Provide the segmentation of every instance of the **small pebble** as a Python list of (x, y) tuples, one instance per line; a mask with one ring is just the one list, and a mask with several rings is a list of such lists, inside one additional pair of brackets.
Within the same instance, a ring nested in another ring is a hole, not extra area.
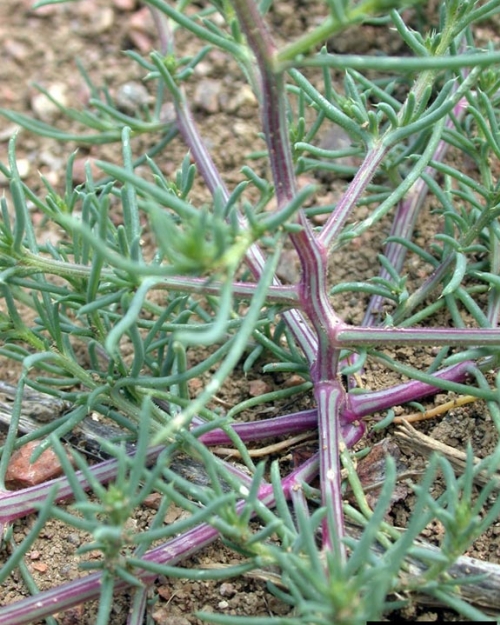
[(133, 11), (136, 7), (136, 0), (113, 0), (113, 5), (118, 9), (122, 11), (127, 12)]
[(221, 90), (221, 85), (220, 81), (209, 79), (203, 79), (197, 84), (193, 98), (194, 104), (200, 109), (210, 114), (217, 113), (220, 109), (219, 98)]
[(116, 104), (120, 110), (128, 114), (133, 115), (150, 103), (152, 99), (146, 88), (142, 83), (135, 81), (130, 81), (120, 86), (116, 95)]
[(233, 131), (235, 136), (242, 138), (247, 138), (245, 139), (250, 140), (255, 136), (255, 132), (254, 127), (250, 124), (246, 122), (242, 121), (236, 121), (233, 125)]
[(252, 397), (257, 397), (265, 394), (271, 391), (271, 387), (263, 380), (258, 379), (256, 380), (251, 380), (249, 383), (249, 395)]
[(25, 44), (21, 42), (14, 39), (6, 39), (3, 43), (4, 50), (4, 54), (11, 57), (11, 58), (20, 63), (26, 61), (31, 51)]
[(162, 123), (167, 124), (173, 124), (176, 120), (176, 113), (174, 104), (171, 102), (165, 102), (162, 106), (160, 113), (160, 119)]
[(143, 501), (143, 505), (148, 508), (156, 510), (158, 510), (162, 499), (162, 495), (160, 493), (154, 492), (148, 495), (147, 495)]
[[(54, 122), (61, 114), (61, 112), (54, 102), (51, 101), (44, 93), (38, 92), (31, 99), (31, 108), (34, 114), (41, 120), (48, 123)], [(56, 100), (61, 106), (68, 106), (67, 86), (63, 83), (52, 83), (46, 90), (54, 100)]]
[(88, 156), (84, 156), (75, 159), (73, 164), (72, 177), (74, 183), (78, 185), (84, 183), (86, 180), (86, 173), (87, 163), (90, 167), (90, 171), (94, 178), (98, 178), (102, 173), (96, 165), (94, 159)]
[(46, 573), (48, 569), (48, 565), (46, 563), (40, 562), (36, 562), (32, 564), (32, 568), (36, 571), (40, 573)]
[(300, 262), (297, 253), (293, 250), (283, 250), (276, 272), (281, 281), (288, 284), (293, 284), (298, 282), (300, 278)]
[(159, 586), (157, 586), (156, 590), (159, 596), (166, 601), (170, 600), (172, 596), (172, 591), (169, 585), (167, 584), (163, 584)]
[(134, 45), (140, 52), (145, 53), (150, 52), (153, 46), (153, 38), (152, 33), (154, 33), (155, 29), (150, 11), (146, 6), (131, 15), (128, 26), (128, 36)]
[(227, 111), (233, 113), (238, 111), (241, 115), (242, 109), (250, 108), (250, 110), (257, 108), (258, 102), (250, 86), (248, 85), (242, 85), (237, 91), (237, 92), (229, 101), (227, 105)]
[(92, 22), (92, 26), (94, 30), (95, 34), (101, 34), (107, 31), (111, 30), (114, 24), (114, 10), (110, 7), (105, 7), (97, 12)]
[[(28, 175), (30, 171), (31, 167), (29, 160), (25, 158), (19, 158), (16, 162), (19, 175), (21, 179), (25, 179)], [(9, 184), (9, 180), (0, 172), (0, 186), (6, 186)]]
[(288, 388), (298, 386), (304, 383), (305, 379), (301, 376), (297, 374), (293, 374), (289, 377), (288, 377), (284, 384), (285, 387)]
[(188, 619), (184, 617), (171, 614), (171, 606), (162, 606), (152, 612), (152, 617), (154, 621), (160, 625), (191, 625), (191, 623)]
[(80, 536), (76, 533), (71, 533), (67, 535), (66, 540), (71, 544), (75, 546), (80, 546), (81, 542)]
[(236, 589), (233, 584), (232, 584), (228, 582), (225, 582), (221, 584), (219, 591), (222, 596), (229, 597), (229, 598), (233, 597), (236, 593)]

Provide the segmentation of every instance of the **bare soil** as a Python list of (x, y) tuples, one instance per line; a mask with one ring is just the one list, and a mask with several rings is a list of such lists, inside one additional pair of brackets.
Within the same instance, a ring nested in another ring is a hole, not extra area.
[[(32, 86), (37, 83), (78, 110), (88, 101), (89, 91), (77, 69), (75, 59), (79, 59), (96, 85), (106, 84), (113, 96), (123, 98), (123, 107), (131, 111), (149, 101), (148, 85), (141, 82), (142, 72), (122, 51), (133, 50), (145, 54), (155, 46), (154, 29), (148, 14), (135, 0), (88, 0), (49, 7), (33, 12), (30, 0), (15, 2), (0, 2), (0, 39), (3, 49), (0, 71), (0, 105), (77, 132), (83, 130), (65, 120)], [(196, 117), (205, 140), (231, 189), (241, 179), (240, 168), (247, 153), (264, 148), (258, 133), (258, 109), (236, 66), (215, 50), (199, 68), (191, 85)], [(151, 612), (153, 621), (165, 625), (194, 625), (202, 622), (194, 614), (197, 610), (251, 616), (289, 615), (289, 608), (268, 592), (263, 581), (243, 578), (225, 582), (194, 582), (161, 578), (150, 594), (157, 598)], [(25, 180), (33, 190), (43, 192), (41, 174), (57, 189), (63, 189), (66, 160), (78, 146), (74, 183), (82, 181), (85, 160), (96, 157), (120, 160), (120, 145), (88, 148), (74, 143), (64, 144), (23, 131), (17, 137), (17, 157)], [(31, 551), (27, 563), (42, 590), (78, 576), (79, 559), (74, 552), (86, 537), (55, 522), (49, 523)], [(441, 419), (418, 426), (423, 432), (462, 450), (470, 443), (479, 457), (492, 451), (498, 435), (483, 405), (476, 403), (455, 409)], [(386, 232), (384, 224), (377, 235), (343, 250), (341, 259), (335, 258), (332, 280), (364, 278), (372, 272)], [(283, 40), (293, 37), (325, 17), (322, 2), (279, 1), (272, 15), (274, 29)], [(366, 53), (378, 49), (393, 51), (386, 31), (367, 25), (362, 35), (348, 32), (334, 42), (336, 50)], [(258, 369), (249, 378), (240, 373), (227, 384), (219, 399), (232, 405), (255, 393), (250, 384), (263, 379), (268, 390), (285, 382), (281, 377), (260, 375)], [(500, 564), (500, 523), (477, 541), (468, 555)], [(218, 541), (193, 558), (193, 562), (209, 566), (235, 563), (238, 557)], [(391, 618), (414, 620), (456, 620), (452, 613), (412, 606)], [(28, 595), (21, 579), (11, 578), (0, 587), (0, 605), (8, 604)], [(185, 154), (185, 147), (177, 139), (159, 161), (165, 174), (175, 172)], [(396, 382), (391, 376), (375, 363), (368, 366), (363, 383), (373, 390)], [(92, 606), (84, 606), (58, 617), (61, 624), (90, 624), (96, 616)], [(404, 528), (412, 508), (413, 496), (408, 490), (392, 511), (394, 523)], [(130, 600), (125, 594), (116, 600), (110, 625), (125, 624)], [(16, 128), (0, 117), (0, 162), (7, 162), (7, 143)], [(354, 297), (343, 306), (345, 319), (359, 322), (366, 302)], [(423, 365), (431, 352), (400, 349), (396, 354), (406, 363)], [(15, 384), (20, 371), (14, 363), (0, 358), (0, 380)], [(15, 523), (15, 540), (20, 542), (35, 519), (31, 517)], [(421, 457), (406, 453), (404, 460), (410, 470), (420, 471), (425, 463)], [(139, 528), (147, 526), (154, 512), (146, 508), (139, 510), (134, 521)], [(434, 231), (427, 212), (418, 227), (423, 238)], [(436, 525), (428, 528), (426, 539), (439, 544), (440, 528)], [(152, 138), (140, 138), (133, 144), (136, 155), (147, 148)], [(324, 181), (324, 196), (336, 193), (335, 183)], [(56, 244), (58, 232), (44, 229), (39, 236), (52, 238)], [(442, 394), (429, 401), (429, 408), (450, 398)], [(312, 407), (312, 396), (303, 396), (303, 407)], [(179, 44), (189, 51), (190, 41), (179, 36)], [(281, 269), (293, 272), (287, 278), (294, 279), (293, 261)], [(381, 437), (369, 434), (363, 444), (370, 444)], [(196, 188), (201, 201), (206, 197), (203, 187)], [(0, 553), (0, 565), (7, 556), (6, 550)], [(486, 31), (485, 38), (493, 39), (496, 34)], [(407, 268), (417, 276), (418, 268)], [(401, 415), (410, 410), (401, 407)]]

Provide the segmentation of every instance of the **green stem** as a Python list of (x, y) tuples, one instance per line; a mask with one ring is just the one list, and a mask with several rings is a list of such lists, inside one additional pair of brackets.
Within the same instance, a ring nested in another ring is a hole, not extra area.
[[(23, 250), (22, 258), (16, 266), (7, 268), (3, 273), (4, 281), (11, 280), (15, 283), (16, 276), (31, 276), (35, 273), (46, 273), (70, 280), (81, 278), (88, 279), (92, 273), (92, 265), (81, 265), (43, 257), (32, 253), (27, 250)], [(210, 282), (208, 278), (200, 278), (184, 276), (167, 277), (156, 285), (156, 289), (190, 293), (198, 293), (219, 295), (222, 284), (218, 281)], [(268, 303), (297, 307), (298, 303), (297, 289), (294, 285), (281, 286), (275, 285), (269, 287)], [(165, 269), (131, 261), (126, 265), (135, 276), (161, 276), (165, 274)], [(234, 282), (233, 287), (233, 295), (238, 298), (246, 299), (253, 296), (257, 288), (256, 283)], [(119, 287), (126, 286), (123, 279), (119, 278), (113, 269), (101, 268), (101, 279), (115, 283)], [(12, 262), (11, 256), (8, 263)]]
[(362, 346), (415, 345), (428, 345), (437, 346), (441, 345), (484, 346), (500, 347), (500, 331), (496, 328), (476, 328), (472, 329), (434, 328), (378, 328), (357, 326), (343, 327), (337, 333), (335, 340), (338, 347), (349, 348)]
[(324, 54), (308, 59), (300, 59), (288, 65), (284, 64), (279, 69), (287, 70), (292, 67), (296, 69), (308, 67), (326, 67), (332, 69), (365, 71), (373, 70), (390, 74), (416, 72), (423, 70), (430, 71), (439, 71), (443, 70), (456, 71), (466, 68), (483, 68), (500, 63), (500, 51), (489, 52), (473, 53), (454, 56), (444, 55), (440, 57), (433, 56), (425, 58), (419, 57), (390, 57)]
[(333, 11), (323, 22), (312, 31), (304, 34), (294, 41), (284, 46), (276, 55), (276, 66), (280, 67), (290, 62), (294, 62), (297, 56), (307, 53), (312, 49), (322, 44), (332, 36), (361, 21), (369, 17), (371, 13), (375, 12), (378, 4), (376, 0), (367, 0), (349, 9), (347, 13), (343, 13), (343, 9), (337, 9), (338, 14), (334, 15)]

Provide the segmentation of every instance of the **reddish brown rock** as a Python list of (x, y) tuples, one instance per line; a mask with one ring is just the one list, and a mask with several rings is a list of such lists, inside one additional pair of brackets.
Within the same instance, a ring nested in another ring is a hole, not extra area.
[(59, 459), (52, 449), (48, 449), (42, 453), (40, 457), (33, 463), (29, 462), (35, 449), (40, 445), (40, 441), (36, 440), (28, 443), (19, 449), (12, 455), (6, 475), (5, 484), (11, 490), (18, 490), (31, 487), (60, 476), (63, 472)]
[(249, 395), (253, 397), (264, 395), (272, 390), (268, 383), (261, 379), (257, 379), (249, 381)]

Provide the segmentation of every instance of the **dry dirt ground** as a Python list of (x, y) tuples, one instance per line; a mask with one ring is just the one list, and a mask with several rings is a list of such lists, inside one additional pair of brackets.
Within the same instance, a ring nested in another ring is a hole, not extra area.
[[(141, 81), (142, 71), (123, 54), (123, 50), (136, 50), (145, 55), (155, 44), (148, 15), (135, 0), (89, 0), (49, 7), (37, 12), (31, 11), (29, 0), (14, 2), (0, 1), (0, 40), (2, 44), (2, 62), (0, 66), (0, 106), (28, 113), (64, 128), (71, 128), (34, 88), (32, 83), (38, 83), (73, 107), (82, 108), (90, 94), (76, 68), (75, 59), (79, 59), (96, 84), (107, 84), (112, 95), (123, 98), (123, 106), (132, 110), (150, 98)], [(257, 108), (239, 75), (220, 53), (214, 52), (199, 69), (193, 95), (196, 117), (206, 141), (230, 188), (241, 179), (239, 171), (246, 153), (263, 147), (257, 135)], [(157, 602), (152, 611), (153, 621), (165, 625), (187, 625), (201, 622), (192, 614), (197, 610), (255, 616), (286, 615), (290, 609), (267, 592), (264, 582), (248, 579), (237, 579), (230, 582), (189, 582), (162, 578), (156, 586)], [(42, 589), (73, 578), (77, 574), (78, 563), (75, 551), (84, 538), (75, 531), (54, 523), (48, 525), (30, 555), (28, 565)], [(478, 456), (491, 451), (498, 435), (480, 403), (452, 410), (443, 420), (419, 426), (421, 430), (442, 441), (462, 449), (470, 442)], [(76, 146), (38, 137), (23, 130), (16, 141), (20, 169), (32, 190), (41, 190), (40, 172), (58, 189), (64, 182), (65, 161)], [(274, 26), (282, 39), (293, 37), (321, 18), (325, 10), (321, 2), (279, 1), (273, 15)], [(366, 277), (366, 271), (373, 267), (385, 232), (381, 231), (378, 238), (367, 241), (345, 253), (341, 263), (336, 262), (336, 279)], [(353, 41), (349, 34), (336, 41), (337, 50), (364, 53), (378, 48), (391, 49), (386, 32), (371, 27)], [(479, 539), (469, 555), (500, 564), (500, 530), (498, 526)], [(119, 146), (87, 148), (80, 146), (74, 173), (76, 183), (80, 182), (85, 161), (94, 157), (119, 158)], [(196, 556), (196, 562), (204, 565), (233, 563), (238, 557), (219, 542)], [(252, 395), (251, 379), (241, 375), (225, 388), (223, 400), (232, 404)], [(395, 618), (455, 620), (453, 614), (413, 606)], [(0, 588), (0, 605), (18, 600), (27, 593), (20, 579), (11, 579)], [(177, 169), (186, 151), (180, 142), (175, 142), (162, 159), (163, 171), (168, 174)], [(90, 606), (60, 616), (60, 623), (92, 623), (94, 617)], [(412, 495), (408, 495), (393, 508), (394, 523), (404, 526), (412, 506)], [(0, 117), (0, 161), (7, 162), (7, 143), (14, 130), (10, 123)], [(127, 621), (128, 597), (123, 595), (115, 604), (110, 625), (122, 625)], [(367, 371), (364, 383), (373, 389), (390, 383), (384, 372), (373, 366)], [(0, 380), (15, 384), (19, 371), (12, 362), (0, 359)], [(354, 298), (343, 308), (346, 319), (359, 322), (363, 303)], [(422, 362), (426, 352), (401, 352), (397, 355), (408, 362)], [(16, 522), (15, 538), (21, 540), (33, 518)], [(420, 457), (408, 456), (405, 461), (412, 470), (419, 470), (424, 463)], [(144, 508), (136, 517), (137, 525), (147, 524), (153, 512)], [(268, 389), (284, 381), (268, 375), (264, 380)], [(429, 528), (428, 539), (439, 542), (439, 529)], [(144, 139), (135, 144), (136, 153), (148, 147)], [(335, 193), (335, 188), (327, 182), (323, 193)], [(303, 396), (303, 407), (311, 406), (311, 397)], [(57, 232), (45, 231), (39, 235), (57, 237)], [(418, 225), (425, 237), (426, 222)], [(439, 395), (430, 405), (447, 399)], [(260, 378), (257, 371), (252, 380)]]

